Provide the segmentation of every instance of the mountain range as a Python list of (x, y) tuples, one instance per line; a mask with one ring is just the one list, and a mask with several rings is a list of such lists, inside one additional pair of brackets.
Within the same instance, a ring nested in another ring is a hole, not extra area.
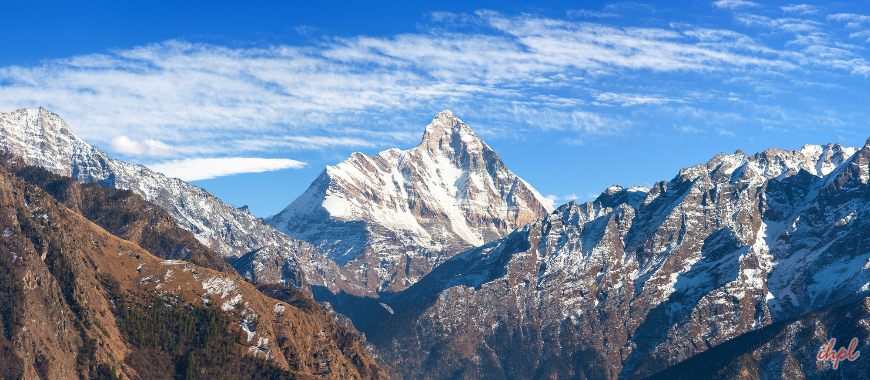
[[(513, 232), (510, 236), (456, 256), (386, 303), (397, 313), (372, 329), (369, 338), (406, 378), (447, 378), (461, 373), (480, 378), (578, 378), (637, 379), (649, 376), (746, 333), (842, 302), (865, 298), (870, 282), (870, 188), (867, 184), (870, 142), (860, 150), (835, 145), (807, 146), (797, 151), (771, 150), (750, 156), (739, 151), (731, 155), (719, 154), (705, 164), (683, 169), (672, 180), (656, 183), (651, 189), (610, 187), (593, 202), (565, 204), (550, 215)], [(830, 336), (820, 333), (801, 342), (779, 342), (781, 357), (766, 362), (765, 373), (835, 375), (812, 357)], [(867, 349), (868, 325), (861, 324), (855, 329), (861, 348)], [(746, 378), (756, 378), (764, 371), (748, 365)], [(856, 313), (853, 323), (867, 319)], [(679, 376), (695, 378), (688, 370)], [(400, 328), (413, 323), (415, 329)]]
[[(870, 143), (860, 148), (807, 145), (798, 150), (771, 149), (755, 154), (719, 154), (702, 164), (680, 170), (674, 178), (646, 187), (611, 186), (592, 202), (565, 204), (556, 209), (532, 187), (513, 173), (469, 127), (448, 111), (441, 112), (424, 130), (421, 144), (406, 151), (391, 149), (370, 157), (357, 152), (344, 162), (326, 168), (303, 194), (282, 211), (264, 221), (223, 202), (204, 190), (140, 166), (114, 160), (78, 138), (58, 116), (40, 108), (0, 114), (1, 146), (25, 162), (84, 183), (129, 190), (160, 207), (195, 239), (184, 240), (178, 230), (163, 246), (140, 238), (145, 233), (176, 231), (165, 227), (147, 229), (146, 216), (127, 238), (165, 258), (195, 261), (257, 284), (256, 293), (301, 300), (313, 294), (342, 335), (357, 340), (380, 368), (354, 361), (352, 373), (410, 379), (473, 378), (639, 379), (650, 376), (661, 378), (824, 378), (844, 375), (865, 379), (863, 357), (833, 369), (832, 362), (813, 358), (830, 337), (842, 342), (858, 337), (858, 351), (870, 348), (870, 223)], [(51, 187), (58, 180), (9, 167), (12, 173), (45, 188), (71, 210), (86, 215), (94, 199)], [(292, 368), (287, 360), (275, 355), (278, 368)], [(108, 362), (121, 365), (123, 356)], [(116, 225), (112, 233), (126, 233)]]

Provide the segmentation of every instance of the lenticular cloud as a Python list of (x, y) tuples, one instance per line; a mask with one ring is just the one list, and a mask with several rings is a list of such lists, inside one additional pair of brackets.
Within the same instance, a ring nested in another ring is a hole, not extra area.
[(195, 181), (242, 173), (253, 173), (271, 171), (292, 168), (300, 168), (306, 166), (306, 163), (289, 159), (277, 159), (232, 157), (230, 158), (201, 158), (173, 161), (157, 164), (149, 165), (150, 168), (171, 177), (178, 178), (185, 181)]

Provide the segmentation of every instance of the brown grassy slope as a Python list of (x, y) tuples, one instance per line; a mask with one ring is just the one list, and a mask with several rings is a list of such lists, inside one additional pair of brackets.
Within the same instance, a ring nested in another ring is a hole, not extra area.
[(235, 316), (231, 326), (232, 335), (239, 333), (241, 321), (258, 321), (253, 332), (244, 334), (239, 345), (248, 356), (269, 357), (271, 363), (303, 378), (361, 379), (385, 377), (361, 342), (348, 334), (320, 307), (305, 310), (267, 297), (236, 274), (223, 273), (186, 262), (158, 258), (131, 242), (117, 237), (64, 206), (43, 190), (11, 175), (6, 169), (0, 167), (0, 265), (13, 275), (0, 278), (0, 297), (17, 294), (18, 303), (13, 307), (0, 307), (5, 335), (0, 341), (0, 369), (9, 369), (4, 378), (13, 378), (20, 372), (25, 378), (72, 379), (92, 377), (101, 368), (116, 368), (124, 379), (142, 379), (128, 358), (139, 349), (132, 346), (118, 327), (115, 310), (103, 280), (108, 275), (117, 280), (120, 291), (130, 295), (181, 296), (179, 305), (200, 304), (205, 300)]
[(164, 209), (145, 200), (131, 191), (107, 188), (94, 183), (81, 184), (73, 179), (52, 173), (41, 167), (28, 165), (9, 152), (0, 151), (0, 164), (10, 173), (33, 185), (41, 188), (68, 208), (82, 215), (114, 235), (137, 244), (157, 257), (189, 261), (201, 266), (229, 273), (236, 273), (230, 265), (197, 240), (192, 233), (178, 226), (174, 219)]

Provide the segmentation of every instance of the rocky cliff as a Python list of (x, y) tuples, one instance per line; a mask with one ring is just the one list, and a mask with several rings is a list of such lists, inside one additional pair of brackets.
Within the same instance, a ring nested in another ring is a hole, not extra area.
[[(867, 342), (870, 337), (870, 299), (865, 296), (855, 296), (826, 308), (774, 323), (761, 329), (746, 333), (654, 375), (649, 380), (692, 379), (803, 379), (826, 378), (864, 379), (870, 378), (866, 370), (870, 364), (870, 346)], [(855, 360), (842, 359), (834, 368), (835, 361), (829, 358), (819, 360), (818, 355), (830, 342), (831, 338), (836, 339), (832, 348), (835, 353), (842, 348), (848, 349), (853, 338), (859, 340), (851, 354)]]

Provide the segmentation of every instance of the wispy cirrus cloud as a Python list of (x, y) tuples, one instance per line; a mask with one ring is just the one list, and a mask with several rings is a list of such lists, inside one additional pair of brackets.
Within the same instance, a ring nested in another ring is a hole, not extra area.
[(845, 27), (853, 32), (849, 33), (849, 38), (854, 38), (863, 39), (867, 42), (870, 42), (870, 29), (868, 29), (868, 25), (870, 25), (870, 16), (847, 13), (840, 13), (827, 16), (827, 19), (840, 22), (846, 22)]
[(594, 11), (588, 10), (581, 9), (577, 10), (570, 10), (566, 12), (569, 17), (579, 17), (598, 18), (619, 17), (618, 13), (604, 12)]
[[(745, 85), (764, 95), (783, 91), (784, 76), (821, 82), (833, 75), (864, 75), (870, 71), (865, 52), (837, 39), (829, 24), (797, 17), (822, 12), (822, 8), (800, 5), (782, 7), (783, 12), (797, 16), (778, 19), (750, 12), (762, 7), (749, 1), (719, 0), (713, 7), (733, 10), (734, 20), (744, 27), (768, 29), (795, 34), (786, 44), (769, 45), (760, 37), (729, 29), (676, 23), (654, 27), (635, 27), (531, 15), (507, 15), (487, 10), (465, 15), (438, 11), (429, 15), (436, 26), (422, 27), (420, 32), (387, 36), (321, 37), (305, 47), (284, 45), (236, 48), (174, 40), (127, 49), (46, 61), (37, 65), (0, 67), (0, 109), (43, 106), (61, 115), (87, 140), (128, 156), (160, 157), (174, 154), (182, 159), (221, 156), (250, 156), (263, 152), (392, 147), (419, 139), (420, 120), (448, 108), (459, 111), (459, 117), (478, 119), (481, 135), (513, 136), (531, 131), (560, 131), (562, 143), (582, 144), (598, 136), (618, 135), (643, 124), (636, 116), (673, 111), (666, 125), (692, 125), (713, 115), (720, 124), (736, 119), (728, 108), (738, 98), (725, 92), (707, 91), (711, 84)], [(609, 6), (601, 12), (571, 11), (569, 17), (615, 18), (636, 10), (653, 11), (637, 3)], [(864, 24), (866, 15), (837, 14), (826, 17), (828, 21)], [(659, 78), (666, 86), (647, 86), (646, 77)], [(855, 38), (864, 38), (862, 30), (850, 29)], [(308, 36), (318, 33), (315, 29), (303, 28)], [(435, 28), (443, 23), (451, 25), (449, 30)], [(745, 95), (740, 102), (752, 103)]]
[(699, 133), (700, 131), (699, 129), (689, 126), (684, 126), (686, 125), (680, 126), (676, 126), (675, 124), (674, 128), (676, 131), (688, 133)]
[(714, 7), (725, 9), (743, 9), (755, 7), (760, 7), (760, 5), (756, 3), (750, 1), (738, 0), (719, 0), (714, 2), (713, 3)]
[(596, 97), (598, 104), (616, 104), (624, 107), (642, 104), (662, 104), (674, 102), (686, 102), (683, 99), (671, 98), (653, 95), (623, 94), (603, 93)]
[[(413, 113), (423, 109), (431, 113), (452, 102), (469, 102), (479, 107), (543, 110), (555, 127), (592, 133), (607, 132), (611, 117), (573, 110), (583, 99), (540, 95), (554, 88), (575, 88), (585, 83), (584, 75), (615, 75), (624, 70), (676, 71), (763, 70), (794, 68), (794, 64), (774, 57), (757, 57), (729, 46), (713, 46), (678, 31), (649, 28), (622, 28), (525, 16), (511, 17), (483, 10), (474, 17), (477, 23), (489, 25), (497, 34), (408, 34), (387, 38), (360, 37), (337, 39), (310, 47), (278, 46), (236, 49), (177, 40), (130, 49), (50, 61), (34, 67), (0, 67), (0, 106), (8, 108), (42, 105), (68, 118), (86, 139), (110, 144), (118, 153), (152, 155), (157, 151), (131, 141), (162, 141), (184, 154), (229, 154), (281, 147), (308, 149), (330, 145), (367, 147), (375, 143), (390, 144), (390, 135), (403, 137), (407, 133), (377, 114)], [(376, 143), (364, 136), (342, 133), (342, 126), (354, 125), (365, 119), (369, 130), (392, 131)], [(637, 96), (623, 105), (655, 102), (656, 96)], [(286, 135), (331, 133), (306, 141)], [(240, 145), (235, 142), (256, 134), (258, 143)], [(105, 141), (107, 136), (123, 136), (130, 141)], [(517, 116), (508, 114), (501, 122), (509, 122)]]
[(788, 6), (781, 6), (780, 8), (786, 13), (794, 13), (800, 15), (816, 14), (820, 14), (824, 8), (817, 6), (805, 4), (791, 4)]
[(720, 136), (725, 136), (734, 137), (737, 135), (731, 131), (726, 130), (717, 128), (716, 130)]
[(797, 18), (772, 18), (761, 15), (749, 14), (740, 14), (736, 16), (737, 20), (747, 25), (754, 26), (759, 26), (772, 28), (793, 33), (818, 32), (823, 24), (816, 21)]
[(870, 16), (848, 13), (838, 13), (831, 15), (827, 16), (827, 20), (834, 20), (844, 22), (869, 23), (870, 23)]

